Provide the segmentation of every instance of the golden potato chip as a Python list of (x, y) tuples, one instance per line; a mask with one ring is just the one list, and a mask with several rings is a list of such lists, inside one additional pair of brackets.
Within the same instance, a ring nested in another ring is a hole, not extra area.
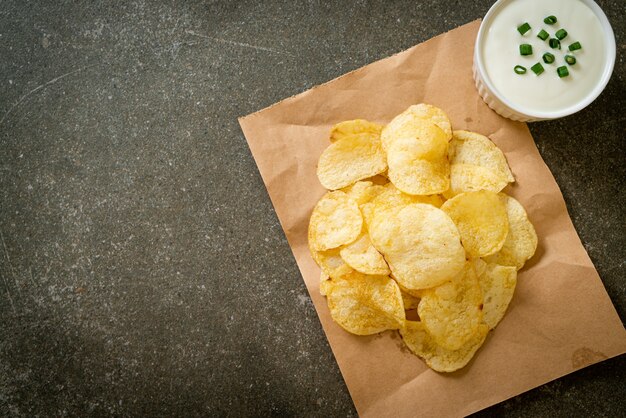
[(381, 140), (387, 153), (388, 168), (388, 177), (398, 188), (406, 193), (420, 195), (428, 195), (441, 193), (449, 188), (449, 165), (447, 161), (448, 140), (449, 136), (440, 127), (425, 117), (430, 113), (435, 113), (426, 105), (410, 108), (392, 120), (382, 131)]
[(315, 207), (310, 219), (308, 234), (309, 245), (312, 250), (317, 251), (322, 251), (338, 247), (353, 242), (359, 235), (362, 228), (363, 219), (357, 203), (345, 193), (341, 191), (327, 192), (320, 200)]
[(440, 208), (451, 217), (460, 232), (462, 244), (470, 257), (482, 257), (493, 254), (502, 248), (509, 229), (506, 211), (504, 205), (496, 193), (484, 191), (462, 193), (447, 201)]
[(360, 206), (371, 201), (379, 194), (384, 190), (382, 185), (376, 185), (371, 181), (359, 181), (347, 187), (342, 189), (345, 193), (356, 201), (359, 206)]
[(324, 251), (317, 251), (311, 248), (310, 249), (311, 253), (314, 260), (321, 269), (323, 273), (334, 279), (338, 279), (354, 271), (354, 269), (348, 265), (340, 255), (340, 248), (336, 248)]
[(328, 291), (328, 290), (331, 283), (330, 278), (323, 270), (320, 275), (320, 294), (325, 297)]
[(370, 238), (375, 248), (383, 254), (392, 272), (393, 277), (404, 287), (411, 290), (417, 290), (436, 286), (450, 279), (462, 269), (465, 262), (465, 253), (461, 244), (459, 233), (451, 219), (441, 210), (431, 205), (419, 203), (382, 211), (376, 211), (373, 220), (369, 226)]
[(453, 131), (453, 137), (448, 152), (448, 156), (451, 164), (465, 164), (481, 166), (490, 170), (497, 175), (510, 183), (515, 181), (504, 155), (500, 149), (487, 137), (477, 133), (461, 130)]
[(513, 296), (517, 280), (517, 269), (513, 266), (504, 266), (493, 264), (488, 264), (483, 274), (479, 278), (479, 282), (483, 297), (483, 322), (488, 325), (492, 330), (502, 319)]
[(404, 323), (405, 314), (400, 290), (396, 282), (386, 276), (368, 276), (357, 273), (353, 273), (349, 278), (336, 281), (331, 279), (331, 284), (327, 289), (327, 300), (331, 315), (334, 321), (347, 331), (357, 335), (370, 335), (389, 329), (399, 329)]
[(483, 324), (479, 325), (475, 333), (466, 343), (456, 350), (449, 350), (438, 345), (427, 331), (422, 322), (410, 321), (406, 321), (404, 326), (400, 331), (404, 342), (412, 352), (423, 359), (429, 367), (438, 372), (452, 372), (465, 366), (473, 357), (476, 352), (483, 343), (488, 333), (489, 328)]
[(362, 233), (359, 238), (352, 243), (347, 245), (340, 250), (340, 256), (351, 268), (364, 274), (373, 275), (389, 275), (390, 271), (383, 257), (373, 246), (367, 233)]
[[(433, 157), (429, 160), (421, 157), (423, 151), (414, 145), (419, 141), (411, 138), (402, 138), (397, 140), (387, 149), (388, 169), (389, 179), (398, 189), (406, 193), (416, 195), (434, 195), (448, 190), (450, 186), (449, 166), (446, 156), (435, 157), (442, 149), (431, 149)], [(447, 149), (447, 142), (443, 143), (443, 149)]]
[(507, 215), (509, 223), (509, 231), (503, 246), (499, 252), (485, 258), (486, 262), (509, 266), (515, 266), (518, 270), (522, 268), (526, 261), (533, 256), (537, 248), (538, 240), (536, 232), (523, 207), (517, 200), (501, 192), (499, 196), (505, 205)]
[(332, 190), (343, 188), (359, 180), (377, 175), (387, 169), (386, 157), (379, 139), (374, 137), (370, 134), (361, 134), (343, 138), (333, 143), (324, 150), (318, 161), (317, 174), (322, 185), (326, 188)]
[(356, 119), (354, 120), (347, 120), (334, 125), (331, 130), (330, 141), (333, 142), (346, 137), (361, 134), (372, 134), (376, 136), (380, 136), (383, 126), (363, 119)]
[(449, 199), (461, 193), (483, 190), (487, 190), (496, 193), (500, 192), (508, 183), (506, 179), (499, 176), (487, 168), (474, 165), (464, 164), (452, 164), (450, 167), (450, 185), (449, 189), (443, 192), (444, 197)]
[(405, 310), (417, 309), (417, 308), (419, 304), (420, 298), (417, 297), (413, 295), (402, 290), (402, 287), (401, 289), (401, 293)]
[(418, 140), (427, 140), (433, 138), (442, 139), (447, 143), (451, 137), (445, 131), (431, 120), (418, 116), (420, 115), (412, 112), (410, 108), (404, 112), (397, 116), (387, 125), (383, 129), (381, 133), (381, 139), (382, 145), (385, 150), (389, 149), (390, 145), (398, 139), (405, 138), (410, 138)]
[(420, 319), (437, 344), (449, 350), (458, 350), (474, 336), (483, 319), (482, 306), (483, 300), (480, 286), (471, 262), (466, 262), (462, 271), (451, 280), (441, 285), (421, 292), (422, 296), (418, 309)]

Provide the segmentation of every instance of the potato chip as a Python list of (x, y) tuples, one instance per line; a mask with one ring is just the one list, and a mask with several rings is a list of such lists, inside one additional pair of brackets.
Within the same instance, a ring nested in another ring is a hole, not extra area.
[(317, 173), (319, 180), (324, 187), (331, 190), (343, 188), (359, 180), (377, 175), (387, 169), (386, 157), (379, 139), (371, 134), (359, 134), (337, 140), (324, 150), (318, 162)]
[(526, 261), (533, 256), (537, 248), (538, 240), (536, 232), (523, 207), (517, 200), (501, 192), (499, 196), (505, 205), (506, 210), (509, 223), (509, 231), (503, 246), (500, 251), (490, 256), (485, 258), (486, 262), (509, 266), (515, 266), (518, 270), (522, 268)]
[(452, 164), (450, 167), (450, 188), (442, 193), (447, 200), (461, 193), (483, 190), (487, 190), (492, 192), (497, 193), (506, 187), (508, 183), (506, 179), (499, 176), (487, 168), (474, 165), (464, 164)]
[(460, 232), (462, 244), (470, 257), (482, 257), (493, 254), (502, 248), (508, 232), (508, 220), (505, 207), (496, 193), (484, 191), (462, 193), (447, 201), (440, 208), (449, 215)]
[(481, 289), (472, 264), (468, 261), (464, 266), (462, 271), (451, 280), (441, 285), (421, 292), (422, 296), (418, 309), (419, 316), (429, 333), (438, 344), (447, 349), (456, 350), (460, 348), (474, 336), (483, 319), (482, 306), (483, 301)]
[(422, 117), (418, 114), (411, 112), (411, 107), (404, 112), (397, 116), (387, 125), (383, 129), (381, 133), (381, 139), (382, 145), (385, 150), (389, 149), (390, 145), (398, 139), (405, 138), (410, 138), (418, 140), (427, 140), (431, 138), (443, 139), (446, 143), (450, 140), (450, 135), (446, 131), (429, 119)]
[(476, 352), (482, 345), (489, 331), (489, 327), (483, 324), (479, 325), (476, 331), (468, 341), (457, 350), (450, 350), (442, 347), (437, 344), (428, 332), (422, 322), (410, 321), (406, 321), (404, 327), (399, 331), (402, 337), (404, 342), (411, 351), (423, 359), (429, 367), (438, 372), (452, 372), (465, 366), (473, 357)]
[(372, 181), (359, 181), (347, 187), (342, 189), (347, 195), (355, 200), (359, 206), (360, 206), (371, 201), (379, 194), (384, 190), (383, 186), (379, 185), (375, 185)]
[(480, 166), (488, 169), (508, 182), (514, 182), (515, 180), (511, 172), (506, 159), (501, 150), (487, 137), (477, 133), (461, 130), (453, 131), (453, 137), (448, 152), (448, 156), (451, 164), (467, 164)]
[[(397, 139), (387, 150), (388, 166), (388, 173), (390, 181), (400, 190), (406, 193), (416, 195), (431, 195), (441, 193), (449, 189), (450, 185), (449, 170), (449, 165), (445, 155), (438, 157), (441, 152), (447, 149), (447, 142), (433, 146), (430, 151), (417, 146), (418, 140), (410, 138)], [(429, 159), (422, 157), (426, 155)], [(444, 141), (440, 139), (436, 141)]]
[(315, 261), (321, 269), (323, 273), (334, 279), (340, 278), (354, 271), (354, 269), (348, 265), (340, 255), (340, 248), (336, 248), (324, 251), (317, 251), (311, 248), (310, 249), (312, 256)]
[(427, 204), (417, 203), (388, 210), (375, 212), (374, 218), (369, 226), (370, 237), (375, 248), (384, 255), (392, 272), (393, 277), (404, 287), (411, 290), (417, 290), (436, 286), (455, 276), (463, 267), (465, 260), (465, 253), (461, 245), (459, 233), (453, 222), (442, 210)]
[(437, 112), (436, 108), (425, 105), (411, 107), (391, 121), (383, 130), (381, 134), (381, 139), (383, 146), (387, 153), (387, 159), (389, 167), (388, 174), (389, 179), (398, 188), (406, 193), (420, 195), (428, 195), (441, 193), (449, 188), (449, 165), (446, 157), (447, 155), (449, 135), (431, 120), (428, 116), (432, 116), (440, 121), (447, 120), (445, 114)]
[(359, 235), (362, 228), (363, 219), (357, 203), (345, 193), (341, 191), (327, 192), (320, 200), (315, 207), (311, 216), (308, 233), (309, 245), (312, 250), (317, 251), (322, 251), (338, 247), (353, 242)]
[(346, 137), (361, 134), (372, 134), (376, 136), (380, 136), (383, 126), (363, 119), (352, 120), (344, 121), (334, 125), (331, 130), (330, 141), (333, 142)]
[(357, 273), (353, 273), (349, 278), (337, 281), (333, 280), (326, 290), (327, 294), (327, 300), (331, 315), (334, 321), (347, 331), (357, 335), (369, 335), (381, 332), (388, 329), (398, 329), (403, 326), (405, 316), (402, 298), (398, 284), (387, 276), (368, 276)]
[(390, 271), (388, 266), (383, 257), (373, 246), (367, 233), (362, 233), (359, 238), (352, 243), (347, 245), (340, 250), (340, 256), (351, 268), (364, 274), (373, 275), (389, 275)]
[(517, 281), (517, 269), (513, 266), (504, 266), (493, 264), (488, 264), (483, 274), (479, 278), (479, 282), (483, 297), (483, 322), (488, 325), (490, 329), (494, 329), (503, 317), (513, 296)]

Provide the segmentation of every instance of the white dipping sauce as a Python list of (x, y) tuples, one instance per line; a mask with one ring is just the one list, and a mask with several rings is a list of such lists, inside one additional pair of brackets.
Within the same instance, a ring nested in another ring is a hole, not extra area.
[[(493, 17), (482, 45), (482, 58), (488, 77), (495, 88), (501, 95), (522, 111), (541, 111), (545, 112), (561, 110), (574, 106), (588, 96), (600, 80), (605, 67), (606, 53), (603, 30), (599, 20), (589, 7), (578, 0), (514, 0), (504, 5)], [(561, 28), (566, 30), (568, 34), (561, 42), (561, 50), (550, 48), (548, 41)], [(519, 49), (520, 44), (531, 44), (533, 49), (532, 55), (521, 57)], [(566, 66), (570, 75), (560, 79), (556, 71), (559, 66)], [(554, 54), (555, 60), (553, 64), (546, 64), (541, 57), (547, 52)], [(544, 68), (544, 72), (537, 76), (530, 68), (539, 61)], [(516, 28), (527, 22), (532, 28), (522, 36)], [(565, 55), (573, 55), (577, 60), (576, 64), (569, 66), (564, 60)], [(518, 75), (513, 70), (516, 65), (523, 65), (527, 70), (526, 74)], [(557, 24), (549, 25), (543, 22), (544, 18), (552, 15), (557, 18)], [(536, 36), (542, 28), (549, 33), (549, 38), (543, 41)], [(577, 41), (581, 43), (582, 49), (575, 51), (569, 51), (568, 46)]]

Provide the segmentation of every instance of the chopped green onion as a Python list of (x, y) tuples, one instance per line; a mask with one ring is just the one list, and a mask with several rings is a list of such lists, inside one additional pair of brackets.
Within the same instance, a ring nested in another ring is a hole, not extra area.
[(525, 74), (527, 70), (526, 69), (525, 67), (520, 65), (516, 65), (514, 68), (514, 72), (517, 74)]
[(520, 53), (522, 56), (531, 55), (532, 55), (532, 46), (529, 44), (521, 44), (519, 47)]
[(523, 35), (531, 29), (531, 27), (526, 21), (525, 23), (518, 27), (517, 29), (520, 34)]
[(544, 23), (551, 25), (557, 22), (557, 18), (555, 16), (551, 15), (552, 16), (549, 16), (544, 19)]
[(549, 46), (554, 49), (561, 49), (561, 45), (559, 40), (555, 38), (550, 38), (549, 42)]
[(544, 72), (544, 67), (538, 62), (531, 67), (531, 70), (537, 75), (539, 75)]
[(560, 78), (561, 78), (565, 77), (569, 75), (569, 72), (566, 66), (562, 66), (557, 68), (557, 73)]
[(555, 34), (556, 38), (560, 40), (562, 40), (568, 35), (567, 31), (563, 29), (559, 29)]
[(544, 30), (545, 29), (540, 29), (542, 30), (538, 33), (537, 37), (544, 41), (549, 38), (549, 33)]
[(574, 56), (570, 55), (565, 55), (565, 57), (564, 58), (567, 64), (572, 65), (576, 64), (576, 58)]
[(578, 50), (582, 48), (581, 43), (577, 41), (569, 45), (569, 50), (572, 51)]
[(553, 54), (549, 53), (545, 53), (543, 56), (543, 60), (546, 64), (550, 64), (554, 62), (555, 61), (555, 57)]

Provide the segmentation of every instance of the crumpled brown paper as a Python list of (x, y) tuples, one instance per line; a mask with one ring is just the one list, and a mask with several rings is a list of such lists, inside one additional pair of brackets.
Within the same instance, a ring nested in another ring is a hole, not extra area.
[[(358, 412), (363, 416), (451, 416), (466, 415), (499, 402), (583, 367), (626, 352), (626, 332), (589, 257), (583, 247), (570, 219), (559, 187), (537, 150), (526, 124), (504, 119), (489, 109), (477, 94), (472, 79), (472, 57), (479, 21), (475, 21), (393, 56), (371, 64), (241, 119), (240, 123), (284, 230)], [(328, 133), (331, 126), (342, 120), (362, 118), (385, 123), (410, 105), (421, 102), (437, 105), (447, 112), (455, 129), (467, 129), (488, 135), (505, 153), (517, 182), (505, 190), (524, 205), (540, 237), (537, 253), (520, 272), (515, 296), (504, 319), (465, 368), (452, 374), (437, 374), (405, 348), (398, 334), (390, 331), (369, 338), (348, 334), (331, 320), (325, 298), (319, 295), (319, 270), (307, 250), (307, 227), (312, 208), (325, 191), (316, 177), (316, 163), (321, 152), (329, 144)]]

